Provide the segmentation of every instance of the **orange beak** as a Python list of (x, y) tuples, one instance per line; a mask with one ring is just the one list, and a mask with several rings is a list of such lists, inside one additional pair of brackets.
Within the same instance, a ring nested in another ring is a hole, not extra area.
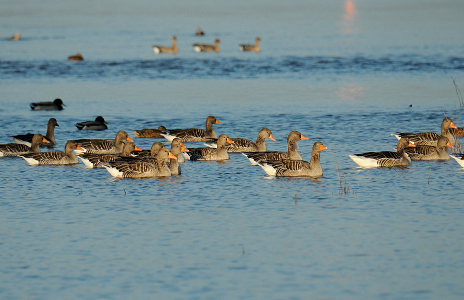
[(223, 124), (218, 120), (217, 119), (215, 123), (218, 124)]
[(133, 139), (132, 139), (128, 136), (126, 140), (126, 141), (133, 142)]
[(77, 145), (76, 148), (78, 150), (84, 151), (86, 150), (81, 147), (82, 146)]
[(142, 151), (142, 149), (137, 146), (135, 146), (134, 151)]
[(227, 142), (233, 144), (234, 144), (234, 141), (229, 138), (227, 138)]
[(457, 128), (453, 122), (451, 122), (450, 127), (453, 128), (457, 129)]
[(452, 148), (453, 148), (453, 147), (449, 141), (447, 144), (447, 147)]
[(181, 150), (181, 152), (189, 152), (189, 151), (186, 147), (182, 147)]
[(186, 145), (181, 142), (180, 143), (181, 147), (186, 148), (188, 147), (184, 146)]
[(409, 145), (407, 146), (412, 147), (416, 147), (415, 143), (413, 141), (409, 141)]
[(301, 140), (307, 140), (310, 138), (303, 135), (301, 135)]
[(170, 152), (169, 153), (168, 157), (172, 159), (176, 159), (177, 161), (177, 157), (175, 156)]
[(47, 140), (44, 136), (42, 142), (45, 143), (49, 144), (50, 142), (51, 141)]
[(320, 151), (322, 151), (328, 149), (327, 147), (321, 144), (320, 147)]
[(275, 141), (277, 140), (272, 136), (272, 133), (269, 138), (270, 140)]

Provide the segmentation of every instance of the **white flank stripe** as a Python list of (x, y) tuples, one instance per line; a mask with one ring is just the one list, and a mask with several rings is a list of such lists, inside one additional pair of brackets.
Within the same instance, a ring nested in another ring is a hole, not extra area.
[(276, 170), (270, 165), (263, 163), (265, 164), (258, 164), (266, 173), (267, 175), (271, 176), (275, 176), (276, 174)]
[(456, 160), (456, 161), (460, 166), (464, 168), (464, 160), (459, 158), (452, 155), (449, 156), (451, 157)]
[(35, 159), (31, 158), (27, 158), (22, 156), (19, 157), (21, 157), (30, 165), (38, 165), (39, 163), (39, 161)]
[(114, 177), (118, 178), (122, 178), (123, 177), (123, 173), (121, 172), (116, 168), (112, 167), (104, 166), (109, 173)]
[(172, 135), (166, 134), (161, 134), (163, 133), (159, 134), (162, 136), (170, 142), (172, 142), (173, 139), (177, 137)]
[(82, 161), (85, 166), (85, 167), (90, 169), (93, 168), (93, 163), (89, 160), (80, 156), (77, 157)]
[(359, 156), (353, 155), (349, 155), (350, 158), (357, 164), (361, 167), (366, 168), (374, 168), (378, 167), (377, 162), (377, 160), (371, 158), (367, 158)]

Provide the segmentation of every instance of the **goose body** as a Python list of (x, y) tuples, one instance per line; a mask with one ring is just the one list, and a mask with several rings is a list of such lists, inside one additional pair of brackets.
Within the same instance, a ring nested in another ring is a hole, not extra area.
[(76, 153), (80, 154), (84, 153), (105, 154), (114, 154), (121, 153), (125, 141), (134, 142), (128, 135), (125, 131), (121, 130), (116, 135), (115, 140), (99, 139), (81, 139), (75, 140), (79, 145), (81, 149), (77, 150)]
[(65, 106), (62, 100), (58, 98), (51, 102), (38, 102), (30, 103), (30, 106), (31, 110), (39, 111), (40, 110), (48, 110), (46, 111), (53, 110), (63, 110), (64, 106)]
[(83, 61), (84, 59), (82, 54), (81, 53), (77, 53), (74, 55), (68, 56), (68, 60), (71, 61)]
[[(46, 146), (50, 148), (54, 146), (56, 143), (54, 132), (56, 126), (60, 127), (55, 118), (50, 118), (47, 125), (47, 129), (45, 137), (48, 142), (49, 143), (45, 143), (41, 142), (40, 145), (41, 147)], [(27, 145), (27, 146), (31, 147), (34, 134), (32, 133), (28, 133), (23, 135), (18, 135), (12, 136), (14, 140), (15, 143)]]
[[(276, 141), (274, 137), (272, 136), (272, 132), (267, 128), (262, 128), (258, 134), (256, 141), (256, 143), (248, 139), (242, 138), (231, 138), (231, 140), (235, 142), (232, 144), (226, 145), (227, 152), (231, 153), (254, 152), (263, 152), (267, 151), (265, 139), (270, 139)], [(205, 145), (211, 148), (217, 148), (216, 142), (211, 144), (207, 144)]]
[(441, 136), (438, 141), (436, 146), (422, 145), (410, 148), (405, 148), (405, 152), (407, 152), (412, 161), (419, 161), (440, 160), (448, 160), (450, 157), (447, 150), (447, 147), (451, 148), (453, 147), (446, 136)]
[(254, 45), (250, 44), (240, 44), (239, 47), (241, 51), (247, 51), (260, 52), (260, 48), (259, 43), (261, 40), (258, 36), (255, 40), (255, 44)]
[(454, 156), (456, 155), (450, 155), (450, 157), (454, 159), (463, 169), (464, 167), (464, 154), (457, 154), (459, 155)]
[(124, 157), (131, 157), (131, 151), (140, 151), (142, 150), (132, 142), (128, 142), (124, 144), (123, 149), (121, 154), (102, 154), (84, 153), (77, 156), (83, 163), (87, 168), (103, 168), (105, 163), (112, 162), (116, 161)]
[(79, 122), (75, 124), (78, 129), (81, 130), (105, 130), (108, 128), (106, 124), (108, 124), (107, 123), (102, 116), (97, 116), (95, 120), (93, 121), (89, 121)]
[(415, 145), (405, 138), (401, 138), (397, 144), (397, 152), (386, 151), (376, 152), (367, 152), (359, 154), (349, 155), (352, 160), (362, 168), (393, 167), (405, 167), (411, 165), (411, 159), (405, 151), (405, 148), (409, 146), (414, 147)]
[(172, 41), (172, 47), (166, 46), (162, 46), (156, 45), (152, 46), (152, 48), (155, 54), (166, 53), (178, 54), (178, 48), (176, 42), (176, 38), (177, 37), (173, 36)]
[(16, 156), (25, 154), (30, 153), (39, 153), (40, 151), (40, 145), (42, 142), (47, 144), (48, 140), (44, 138), (41, 134), (34, 134), (33, 138), (32, 139), (31, 147), (28, 146), (24, 144), (13, 143), (5, 144), (0, 144), (0, 157), (11, 156)]
[(199, 43), (193, 44), (194, 51), (197, 52), (218, 52), (220, 51), (219, 46), (220, 40), (218, 39), (216, 39), (214, 43), (214, 45), (206, 44), (197, 44)]
[(436, 146), (438, 139), (442, 136), (446, 136), (453, 147), (455, 144), (455, 139), (449, 129), (451, 128), (456, 129), (456, 127), (451, 118), (445, 117), (441, 124), (441, 134), (433, 132), (429, 132), (411, 133), (410, 132), (395, 134), (394, 135), (397, 139), (404, 138), (408, 139), (413, 142), (416, 146), (423, 145)]
[(210, 147), (202, 148), (189, 148), (188, 156), (190, 160), (197, 161), (195, 160), (204, 161), (214, 161), (227, 160), (229, 159), (229, 155), (226, 149), (226, 143), (234, 143), (225, 133), (219, 136), (217, 143), (217, 148), (208, 148)]
[(167, 134), (167, 130), (164, 126), (160, 126), (156, 129), (152, 129), (146, 128), (148, 129), (134, 130), (133, 133), (135, 137), (136, 138), (162, 138), (164, 137), (160, 134)]
[(206, 120), (205, 125), (206, 129), (193, 128), (183, 129), (174, 129), (169, 131), (169, 134), (160, 134), (164, 137), (171, 142), (175, 137), (179, 138), (181, 142), (194, 142), (205, 141), (210, 138), (217, 138), (216, 134), (213, 128), (213, 124), (223, 124), (213, 116), (208, 116)]
[(56, 151), (36, 153), (31, 153), (20, 155), (29, 165), (65, 165), (76, 164), (78, 163), (78, 159), (76, 155), (73, 150), (80, 148), (77, 143), (73, 141), (68, 141), (65, 146), (65, 152), (60, 151)]

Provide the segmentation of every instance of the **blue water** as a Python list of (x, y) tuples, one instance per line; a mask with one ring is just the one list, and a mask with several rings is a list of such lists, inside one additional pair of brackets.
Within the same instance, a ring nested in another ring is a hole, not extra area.
[[(452, 117), (458, 126), (463, 127), (463, 110), (452, 81), (464, 90), (464, 47), (462, 36), (464, 3), (460, 1), (197, 1), (42, 1), (13, 1), (0, 2), (0, 117), (0, 143), (11, 143), (11, 135), (29, 132), (44, 132), (48, 118), (55, 117), (60, 125), (56, 129), (57, 149), (62, 150), (67, 140), (87, 137), (112, 138), (119, 129), (128, 131), (162, 125), (168, 128), (203, 127), (206, 116), (213, 114), (224, 124), (215, 126), (215, 132), (254, 139), (260, 128), (269, 127), (278, 141), (266, 143), (271, 150), (285, 150), (287, 133), (297, 129), (311, 140), (298, 142), (303, 159), (308, 159), (313, 142), (320, 139), (329, 149), (320, 155), (325, 176), (317, 180), (270, 178), (258, 167), (252, 167), (242, 155), (232, 155), (228, 162), (187, 162), (182, 165), (182, 175), (168, 179), (114, 180), (105, 169), (87, 170), (82, 166), (28, 166), (22, 159), (8, 158), (0, 160), (0, 299), (232, 299), (462, 299), (464, 295), (464, 234), (463, 169), (453, 160), (442, 162), (416, 162), (406, 169), (358, 169), (347, 154), (395, 148), (394, 131), (438, 131), (444, 115)], [(74, 123), (92, 119), (101, 114), (108, 122), (109, 130), (99, 132), (79, 132)], [(28, 109), (31, 101), (47, 101), (62, 97), (66, 109), (59, 112), (36, 112)], [(150, 47), (154, 44), (169, 45), (173, 34), (178, 37), (179, 54), (155, 56)], [(191, 45), (196, 42), (212, 43), (215, 38), (221, 38), (220, 53), (194, 53)], [(240, 53), (237, 44), (253, 42), (260, 35), (262, 53)], [(66, 56), (82, 52), (84, 62), (67, 62)], [(154, 140), (135, 139), (137, 145), (147, 150)], [(204, 37), (193, 36), (198, 25), (207, 33)], [(23, 39), (17, 42), (6, 40), (19, 31)]]

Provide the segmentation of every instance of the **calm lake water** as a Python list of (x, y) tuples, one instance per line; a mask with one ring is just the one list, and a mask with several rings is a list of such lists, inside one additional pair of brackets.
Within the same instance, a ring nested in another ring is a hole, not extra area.
[[(325, 175), (318, 180), (270, 178), (258, 167), (252, 167), (242, 155), (232, 155), (228, 162), (185, 162), (180, 176), (167, 179), (115, 180), (103, 169), (87, 170), (82, 166), (33, 167), (14, 157), (0, 160), (0, 299), (351, 299), (462, 299), (464, 295), (464, 170), (453, 160), (442, 162), (416, 162), (406, 169), (358, 169), (347, 154), (394, 149), (397, 140), (389, 134), (404, 131), (439, 131), (444, 114), (453, 118), (457, 126), (464, 127), (464, 115), (452, 79), (464, 90), (464, 45), (462, 37), (464, 2), (456, 0), (434, 1), (192, 1), (24, 1), (0, 1), (0, 143), (12, 142), (11, 135), (30, 132), (45, 132), (47, 120), (54, 116), (60, 125), (56, 129), (57, 149), (62, 150), (68, 138), (112, 138), (118, 130), (131, 130), (163, 125), (169, 128), (203, 127), (206, 116), (215, 115), (224, 125), (215, 125), (215, 132), (253, 139), (262, 127), (269, 127), (278, 141), (267, 143), (269, 150), (286, 150), (286, 135), (296, 129), (311, 139), (299, 142), (299, 150), (307, 161), (313, 143), (320, 139), (329, 149), (320, 156)], [(108, 122), (109, 130), (99, 132), (79, 132), (74, 123), (92, 119), (101, 114)], [(28, 106), (31, 101), (48, 101), (59, 97), (65, 102), (65, 110), (58, 112), (34, 112)], [(178, 36), (179, 54), (154, 56), (151, 45), (170, 45), (172, 35)], [(221, 53), (194, 53), (191, 45), (196, 42), (212, 43), (216, 37), (221, 39)], [(253, 42), (260, 35), (262, 53), (241, 53), (237, 44)], [(150, 139), (135, 139), (137, 145), (147, 150), (154, 141)], [(67, 62), (67, 56), (82, 52), (84, 62)], [(15, 43), (7, 38), (20, 31), (23, 39)], [(201, 38), (193, 34), (199, 25), (207, 34)], [(347, 192), (340, 194), (338, 173)]]

